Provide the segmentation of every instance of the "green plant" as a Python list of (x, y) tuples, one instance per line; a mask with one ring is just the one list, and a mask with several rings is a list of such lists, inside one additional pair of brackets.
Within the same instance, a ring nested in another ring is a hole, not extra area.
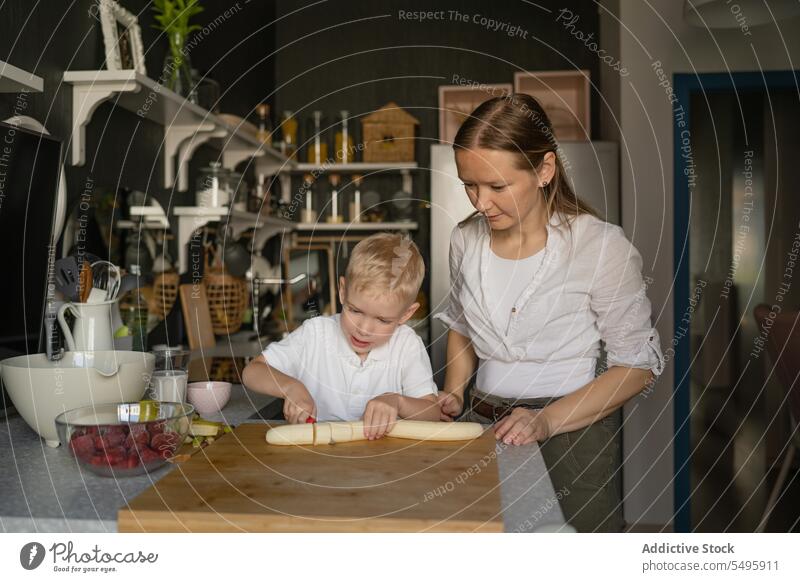
[(204, 10), (197, 0), (153, 0), (154, 17), (158, 24), (152, 25), (165, 33), (169, 42), (171, 61), (169, 85), (174, 86), (177, 81), (179, 73), (187, 56), (184, 50), (185, 43), (190, 33), (201, 28), (198, 24), (190, 25), (190, 19)]

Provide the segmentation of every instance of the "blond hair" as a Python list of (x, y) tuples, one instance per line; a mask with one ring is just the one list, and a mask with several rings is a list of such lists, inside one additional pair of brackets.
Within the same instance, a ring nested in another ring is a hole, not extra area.
[(389, 293), (410, 304), (416, 299), (425, 274), (425, 265), (417, 245), (406, 235), (390, 233), (377, 233), (359, 242), (353, 249), (345, 274), (347, 287), (358, 292), (364, 291), (375, 294)]

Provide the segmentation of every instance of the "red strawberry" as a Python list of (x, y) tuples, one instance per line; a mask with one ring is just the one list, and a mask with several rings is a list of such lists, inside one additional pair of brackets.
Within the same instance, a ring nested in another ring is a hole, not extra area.
[(142, 464), (147, 464), (152, 462), (156, 460), (161, 460), (161, 457), (159, 453), (148, 447), (145, 447), (139, 451), (139, 456)]
[(126, 438), (124, 445), (127, 449), (134, 451), (141, 448), (146, 447), (149, 443), (150, 438), (148, 433), (145, 431), (137, 434), (131, 432)]
[(104, 455), (96, 454), (89, 459), (89, 463), (96, 466), (102, 466), (107, 464), (107, 461), (105, 456)]
[(133, 453), (128, 456), (128, 458), (126, 462), (126, 468), (131, 469), (137, 467), (139, 464), (139, 460), (138, 456), (134, 453)]
[(125, 434), (121, 431), (106, 432), (101, 436), (96, 436), (94, 444), (97, 449), (104, 449), (116, 447), (122, 445), (127, 438)]
[(154, 435), (159, 434), (164, 432), (165, 424), (165, 420), (159, 420), (161, 421), (156, 421), (148, 423), (147, 429), (151, 436)]
[(87, 461), (95, 454), (94, 437), (90, 435), (84, 435), (76, 436), (74, 434), (69, 443), (70, 448), (75, 456), (82, 460)]

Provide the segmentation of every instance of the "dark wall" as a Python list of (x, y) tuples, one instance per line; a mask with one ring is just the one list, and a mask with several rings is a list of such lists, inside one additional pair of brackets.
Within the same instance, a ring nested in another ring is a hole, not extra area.
[[(64, 140), (66, 157), (70, 133), (72, 96), (70, 86), (61, 83), (64, 70), (90, 70), (104, 68), (104, 49), (102, 33), (93, 0), (51, 1), (8, 0), (0, 4), (0, 59), (44, 77), (45, 92), (29, 95), (23, 101), (10, 94), (0, 94), (0, 117), (5, 118), (17, 113), (32, 116), (44, 123), (51, 133)], [(195, 18), (199, 25), (207, 26), (229, 9), (232, 14), (212, 28), (190, 53), (193, 67), (219, 81), (222, 87), (221, 110), (246, 116), (272, 87), (272, 63), (264, 58), (273, 48), (272, 3), (225, 0), (202, 0), (206, 10)], [(168, 191), (162, 188), (163, 172), (159, 149), (163, 136), (163, 128), (123, 109), (115, 111), (109, 102), (96, 111), (87, 132), (87, 164), (79, 168), (66, 163), (70, 206), (74, 205), (85, 188), (88, 176), (96, 188), (114, 188), (118, 186), (142, 190), (166, 202)], [(121, 5), (138, 16), (141, 27), (148, 75), (157, 79), (160, 75), (166, 50), (166, 40), (160, 31), (154, 29), (149, 0), (122, 0)], [(179, 203), (190, 202), (191, 198), (184, 195)]]
[[(393, 100), (420, 120), (419, 136), (422, 140), (438, 138), (438, 86), (453, 84), (453, 76), (489, 83), (513, 83), (513, 72), (525, 70), (590, 69), (594, 81), (600, 80), (597, 58), (555, 21), (558, 11), (565, 3), (546, 0), (534, 3), (552, 11), (547, 12), (521, 0), (494, 2), (475, 0), (420, 2), (393, 0), (374, 2), (368, 0), (334, 1), (318, 4), (296, 0), (277, 0), (277, 18), (285, 17), (278, 28), (275, 78), (278, 88), (277, 109), (302, 110), (300, 117), (309, 117), (313, 109), (322, 109), (332, 121), (338, 109), (347, 109), (354, 115), (363, 115)], [(578, 28), (597, 37), (599, 22), (596, 4), (591, 0), (569, 1), (570, 10), (579, 17)], [(492, 31), (472, 22), (473, 14), (518, 26), (527, 33), (527, 39)], [(445, 20), (421, 22), (400, 19), (400, 11), (445, 10)], [(416, 159), (424, 166), (430, 154), (421, 142)], [(469, 22), (450, 20), (448, 10), (455, 10), (468, 17)]]

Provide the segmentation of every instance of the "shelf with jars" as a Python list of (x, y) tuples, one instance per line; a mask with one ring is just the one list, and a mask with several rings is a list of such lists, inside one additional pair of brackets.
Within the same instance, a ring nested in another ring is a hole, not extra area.
[(72, 112), (71, 163), (80, 166), (86, 163), (86, 128), (98, 106), (107, 101), (164, 127), (164, 188), (171, 188), (174, 184), (180, 191), (188, 188), (188, 163), (196, 149), (205, 142), (221, 149), (223, 162), (228, 168), (249, 157), (257, 157), (260, 172), (273, 175), (292, 166), (294, 162), (246, 131), (168, 89), (156, 81), (133, 70), (92, 70), (88, 71), (66, 71), (63, 76), (64, 82), (72, 87)]

